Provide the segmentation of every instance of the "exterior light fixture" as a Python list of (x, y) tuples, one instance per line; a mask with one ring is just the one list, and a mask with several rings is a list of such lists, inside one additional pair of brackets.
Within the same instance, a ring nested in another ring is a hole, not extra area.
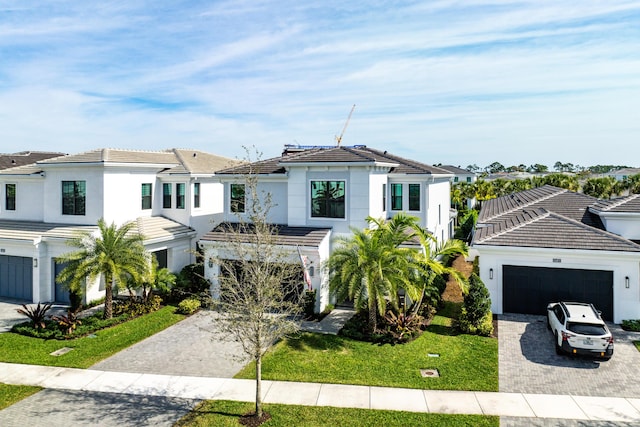
[(208, 264), (209, 268), (213, 268), (214, 262), (213, 258), (211, 256), (208, 261)]
[(628, 276), (626, 276), (625, 279), (625, 288), (629, 288), (630, 286), (630, 280)]
[(38, 267), (38, 260), (39, 259), (35, 258), (33, 260), (33, 267), (36, 268)]
[(491, 269), (490, 267), (489, 274), (489, 278), (492, 279), (493, 279), (494, 272), (492, 267)]
[(309, 276), (313, 277), (314, 275), (314, 268), (315, 267), (311, 266), (309, 268)]

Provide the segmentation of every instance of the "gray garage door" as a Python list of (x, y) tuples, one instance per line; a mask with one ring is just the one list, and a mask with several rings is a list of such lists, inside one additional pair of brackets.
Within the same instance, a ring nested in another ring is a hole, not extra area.
[(503, 270), (503, 312), (535, 314), (546, 314), (546, 307), (548, 303), (562, 300), (592, 303), (602, 312), (604, 319), (613, 320), (613, 271), (550, 268), (517, 266), (504, 265)]
[(32, 301), (32, 284), (33, 262), (32, 258), (0, 255), (0, 297), (4, 297), (9, 298)]

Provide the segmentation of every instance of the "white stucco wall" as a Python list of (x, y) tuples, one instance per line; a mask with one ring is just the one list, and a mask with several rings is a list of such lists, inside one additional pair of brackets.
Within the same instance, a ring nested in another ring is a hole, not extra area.
[[(502, 266), (507, 265), (575, 269), (598, 270), (613, 271), (613, 300), (614, 322), (619, 323), (624, 319), (640, 319), (640, 254), (598, 251), (556, 250), (539, 248), (491, 247), (479, 245), (475, 247), (479, 254), (480, 277), (490, 292), (492, 304), (491, 310), (497, 314), (501, 314), (503, 306), (502, 281)], [(629, 277), (630, 288), (625, 287), (625, 277)], [(489, 278), (491, 268), (493, 272), (493, 278)]]
[(634, 240), (640, 240), (640, 214), (614, 213), (607, 213), (600, 215), (604, 225), (607, 231), (617, 234), (627, 239)]
[(445, 241), (451, 238), (449, 223), (450, 218), (449, 214), (450, 210), (450, 180), (447, 178), (437, 178), (432, 182), (428, 183), (426, 192), (427, 198), (427, 209), (426, 228), (436, 236), (439, 241)]
[[(57, 167), (50, 166), (47, 168), (44, 189), (44, 222), (53, 223), (60, 223), (90, 225), (95, 225), (98, 219), (104, 216), (103, 204), (104, 196), (104, 187), (102, 169), (97, 167), (91, 168), (66, 165), (63, 167)], [(86, 190), (85, 215), (62, 215), (62, 181), (86, 181)]]
[(383, 185), (386, 184), (386, 205), (389, 203), (389, 185), (386, 170), (373, 170), (369, 177), (369, 186), (368, 211), (370, 216), (374, 218), (387, 218), (388, 212), (387, 207), (388, 206), (383, 206)]
[[(44, 214), (43, 204), (44, 202), (44, 178), (40, 177), (18, 177), (4, 176), (0, 178), (0, 219), (35, 221), (42, 221)], [(16, 203), (15, 210), (6, 210), (6, 184), (15, 184), (16, 188)]]

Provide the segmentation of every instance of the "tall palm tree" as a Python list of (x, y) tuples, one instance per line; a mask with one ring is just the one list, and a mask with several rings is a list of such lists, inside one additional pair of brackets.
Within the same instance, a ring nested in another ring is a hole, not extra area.
[(117, 227), (114, 223), (107, 225), (102, 217), (97, 223), (99, 232), (98, 236), (88, 232), (84, 232), (71, 239), (68, 244), (79, 249), (58, 257), (58, 261), (67, 263), (66, 267), (59, 273), (56, 279), (59, 283), (66, 283), (70, 289), (81, 289), (86, 279), (93, 280), (103, 275), (105, 283), (105, 298), (104, 319), (112, 318), (113, 287), (124, 283), (128, 280), (139, 281), (146, 273), (150, 265), (150, 259), (143, 245), (143, 236), (133, 231), (134, 223), (129, 222)]
[(357, 312), (368, 308), (369, 314), (369, 327), (372, 332), (377, 329), (377, 314), (385, 312), (387, 301), (397, 305), (397, 290), (401, 287), (410, 287), (409, 276), (411, 269), (411, 258), (408, 249), (399, 247), (400, 243), (409, 237), (404, 232), (409, 224), (416, 220), (404, 214), (398, 214), (388, 222), (366, 218), (375, 227), (363, 230), (352, 229), (353, 236), (339, 238), (338, 247), (331, 255), (326, 264), (330, 273), (329, 287), (339, 300), (352, 299)]
[(406, 289), (407, 293), (412, 300), (416, 302), (414, 305), (414, 313), (418, 312), (425, 296), (433, 293), (435, 286), (435, 281), (436, 277), (446, 274), (452, 277), (459, 283), (464, 293), (467, 289), (467, 281), (463, 274), (454, 268), (445, 265), (446, 260), (459, 255), (467, 256), (468, 252), (467, 245), (463, 241), (455, 239), (451, 239), (443, 243), (438, 241), (436, 237), (427, 230), (417, 226), (414, 230), (414, 234), (420, 242), (422, 250), (414, 253), (414, 257), (413, 262), (419, 273), (420, 279), (409, 282), (410, 286)]

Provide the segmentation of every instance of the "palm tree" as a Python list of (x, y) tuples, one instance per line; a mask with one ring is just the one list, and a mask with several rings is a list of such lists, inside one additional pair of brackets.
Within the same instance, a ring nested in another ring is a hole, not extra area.
[(411, 269), (411, 259), (409, 249), (399, 247), (400, 243), (411, 237), (405, 233), (409, 225), (418, 220), (401, 213), (388, 222), (367, 218), (368, 223), (376, 227), (363, 230), (352, 229), (353, 236), (338, 238), (339, 245), (326, 263), (330, 274), (329, 287), (339, 301), (352, 298), (356, 311), (369, 310), (369, 328), (373, 333), (377, 328), (377, 313), (385, 313), (387, 301), (397, 305), (397, 290), (401, 287), (409, 287), (409, 276)]
[(57, 261), (68, 263), (66, 267), (59, 273), (56, 279), (59, 283), (66, 283), (70, 289), (81, 289), (87, 278), (92, 281), (103, 275), (105, 282), (105, 299), (104, 318), (109, 320), (112, 316), (113, 286), (125, 284), (128, 280), (139, 281), (144, 277), (150, 265), (149, 257), (143, 245), (143, 236), (133, 231), (134, 223), (128, 222), (119, 227), (112, 223), (108, 227), (102, 217), (98, 222), (99, 237), (89, 232), (84, 232), (70, 240), (68, 244), (79, 249), (58, 257)]
[(461, 240), (453, 239), (449, 240), (444, 243), (438, 242), (436, 237), (427, 230), (420, 227), (414, 227), (414, 234), (418, 239), (422, 247), (421, 251), (415, 253), (413, 261), (418, 270), (421, 277), (420, 280), (410, 282), (410, 286), (406, 289), (407, 293), (412, 300), (416, 302), (413, 306), (414, 313), (418, 312), (425, 296), (433, 293), (435, 286), (435, 280), (437, 276), (441, 276), (447, 274), (452, 277), (459, 283), (464, 293), (467, 289), (467, 281), (463, 274), (454, 268), (445, 266), (446, 260), (459, 255), (467, 256), (468, 252), (467, 245)]

